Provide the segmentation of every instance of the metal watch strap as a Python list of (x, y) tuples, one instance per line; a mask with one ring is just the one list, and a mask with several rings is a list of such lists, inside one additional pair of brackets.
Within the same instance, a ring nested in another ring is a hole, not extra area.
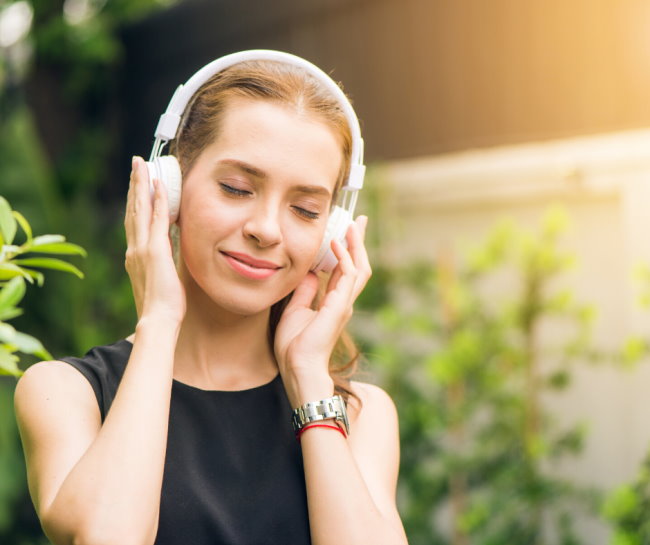
[(293, 410), (292, 420), (294, 431), (299, 432), (302, 428), (311, 423), (320, 421), (333, 419), (342, 422), (345, 428), (345, 432), (349, 435), (349, 424), (346, 409), (346, 405), (344, 400), (339, 394), (316, 402), (309, 402)]

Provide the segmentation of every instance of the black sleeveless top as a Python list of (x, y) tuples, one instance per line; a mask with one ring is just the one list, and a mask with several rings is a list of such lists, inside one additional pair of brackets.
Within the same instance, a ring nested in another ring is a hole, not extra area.
[[(279, 374), (270, 383), (244, 391), (206, 391), (173, 380), (167, 446), (162, 487), (159, 527), (155, 545), (301, 545), (310, 543), (305, 481), (300, 448), (293, 434), (291, 423), (291, 409)], [(95, 347), (82, 358), (66, 357), (61, 359), (78, 369), (90, 382), (97, 398), (103, 422), (114, 398), (133, 346), (125, 339), (111, 345)]]

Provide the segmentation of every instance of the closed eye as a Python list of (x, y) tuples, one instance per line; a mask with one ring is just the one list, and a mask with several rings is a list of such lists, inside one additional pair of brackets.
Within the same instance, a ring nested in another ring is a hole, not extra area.
[(222, 182), (223, 183), (219, 183), (220, 186), (223, 191), (229, 194), (237, 196), (246, 196), (251, 194), (251, 192), (246, 190), (239, 189), (229, 185)]
[(300, 215), (308, 219), (315, 220), (319, 218), (320, 214), (316, 212), (302, 208), (303, 207), (293, 206), (293, 209)]

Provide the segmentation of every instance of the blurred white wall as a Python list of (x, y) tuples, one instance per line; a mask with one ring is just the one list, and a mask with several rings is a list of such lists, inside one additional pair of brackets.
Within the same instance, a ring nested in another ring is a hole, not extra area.
[[(562, 240), (562, 247), (577, 255), (578, 265), (561, 280), (580, 300), (594, 304), (600, 312), (594, 329), (594, 340), (599, 348), (616, 348), (632, 333), (650, 337), (650, 311), (643, 311), (638, 304), (639, 287), (633, 278), (633, 271), (640, 262), (650, 263), (650, 129), (480, 150), (385, 164), (379, 171), (384, 193), (383, 244), (382, 258), (395, 263), (423, 257), (433, 259), (444, 248), (461, 256), (464, 248), (478, 245), (498, 219), (509, 216), (522, 226), (533, 230), (539, 226), (544, 210), (551, 204), (563, 204), (571, 217), (571, 227)], [(590, 426), (584, 453), (577, 459), (552, 469), (579, 482), (608, 490), (634, 477), (645, 453), (650, 447), (650, 362), (645, 361), (632, 370), (622, 371), (613, 365), (577, 366), (570, 390), (545, 399), (546, 406), (563, 422), (586, 421)], [(591, 545), (607, 544), (609, 532), (604, 523), (582, 519), (579, 526), (582, 537)]]

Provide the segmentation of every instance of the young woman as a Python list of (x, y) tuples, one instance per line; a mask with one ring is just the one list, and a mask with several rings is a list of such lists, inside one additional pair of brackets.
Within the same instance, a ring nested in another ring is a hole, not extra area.
[(343, 329), (371, 272), (363, 241), (367, 219), (361, 216), (347, 228), (346, 247), (334, 238), (330, 246), (338, 262), (319, 296), (319, 277), (312, 270), (326, 232), (330, 212), (352, 168), (355, 141), (341, 101), (319, 77), (299, 63), (251, 56), (216, 73), (193, 94), (171, 146), (183, 176), (182, 197), (171, 243), (167, 190), (154, 178), (154, 198), (150, 197), (148, 164), (134, 157), (125, 220), (127, 240), (126, 267), (132, 284), (138, 318), (134, 334), (111, 345), (93, 348), (85, 357), (35, 364), (20, 379), (14, 399), (26, 457), (30, 492), (45, 533), (55, 545), (157, 544), (402, 545), (407, 541), (394, 503), (399, 461), (397, 419), (394, 404), (380, 388), (346, 379), (354, 362), (344, 350)]

